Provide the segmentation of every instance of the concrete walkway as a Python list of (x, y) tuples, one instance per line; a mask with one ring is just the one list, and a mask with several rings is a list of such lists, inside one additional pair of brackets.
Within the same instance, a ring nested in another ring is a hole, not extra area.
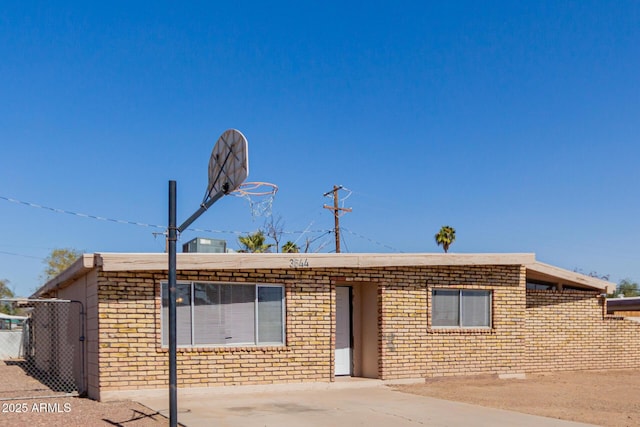
[[(577, 423), (419, 396), (398, 392), (377, 382), (367, 385), (334, 383), (319, 389), (297, 389), (290, 387), (277, 387), (241, 392), (237, 390), (227, 392), (217, 389), (179, 390), (178, 405), (178, 423), (188, 427), (212, 426), (225, 427), (321, 427), (334, 426), (399, 427), (412, 426), (455, 427), (459, 426), (492, 427), (500, 426), (539, 427), (576, 427), (589, 425)], [(168, 395), (155, 393), (132, 398), (148, 407), (168, 416)]]

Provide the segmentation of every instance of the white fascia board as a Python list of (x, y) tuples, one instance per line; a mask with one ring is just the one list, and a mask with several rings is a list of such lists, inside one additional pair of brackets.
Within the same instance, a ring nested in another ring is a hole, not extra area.
[(62, 287), (66, 283), (86, 273), (94, 268), (95, 256), (94, 254), (83, 254), (68, 268), (47, 282), (35, 292), (32, 294), (31, 298), (38, 298), (44, 294), (58, 288)]
[(558, 282), (565, 284), (582, 286), (606, 293), (610, 293), (614, 291), (616, 287), (614, 283), (568, 270), (558, 267), (536, 261), (532, 264), (526, 265), (527, 271), (542, 277), (547, 281), (552, 281), (556, 278)]
[[(373, 268), (419, 266), (499, 265), (526, 265), (535, 262), (535, 254), (370, 254), (316, 254), (281, 254), (213, 253), (179, 253), (177, 257), (177, 270), (230, 270), (253, 269), (302, 269), (325, 268)], [(163, 271), (168, 269), (168, 254), (155, 253), (151, 254), (102, 253), (97, 255), (96, 264), (104, 271)]]

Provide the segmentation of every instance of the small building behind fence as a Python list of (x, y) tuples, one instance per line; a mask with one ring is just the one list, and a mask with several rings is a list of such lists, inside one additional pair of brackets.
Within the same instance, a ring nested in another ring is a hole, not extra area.
[(23, 335), (23, 325), (27, 318), (26, 316), (9, 315), (4, 313), (0, 313), (0, 360), (5, 360), (19, 357), (22, 355)]

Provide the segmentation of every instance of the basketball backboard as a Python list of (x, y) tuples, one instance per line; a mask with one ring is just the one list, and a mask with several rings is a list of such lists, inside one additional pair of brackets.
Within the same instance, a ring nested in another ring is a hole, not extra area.
[(212, 197), (221, 192), (228, 194), (236, 189), (244, 182), (248, 175), (249, 170), (248, 165), (248, 144), (246, 139), (242, 133), (235, 129), (229, 129), (221, 135), (213, 149), (210, 158), (208, 171), (209, 179), (207, 190), (207, 197)]
[(191, 215), (182, 225), (177, 226), (176, 217), (177, 206), (176, 197), (177, 188), (175, 181), (169, 181), (169, 219), (167, 243), (169, 256), (168, 263), (168, 314), (169, 328), (168, 332), (169, 340), (169, 385), (170, 399), (169, 419), (171, 427), (177, 426), (177, 300), (177, 256), (176, 244), (179, 233), (183, 232), (203, 213), (218, 200), (238, 188), (246, 179), (248, 175), (248, 158), (247, 141), (242, 133), (233, 128), (224, 132), (217, 141), (211, 154), (208, 171), (209, 178), (206, 195), (198, 210)]

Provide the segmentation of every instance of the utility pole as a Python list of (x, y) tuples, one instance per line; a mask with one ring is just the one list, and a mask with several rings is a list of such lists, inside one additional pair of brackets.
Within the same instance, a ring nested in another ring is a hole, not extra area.
[(344, 187), (334, 185), (332, 190), (323, 194), (325, 197), (332, 193), (333, 193), (333, 199), (334, 201), (333, 206), (323, 205), (323, 208), (333, 210), (334, 215), (335, 229), (334, 227), (336, 247), (335, 252), (340, 254), (340, 231), (339, 222), (340, 212), (352, 212), (352, 208), (342, 208), (338, 206), (338, 191)]

